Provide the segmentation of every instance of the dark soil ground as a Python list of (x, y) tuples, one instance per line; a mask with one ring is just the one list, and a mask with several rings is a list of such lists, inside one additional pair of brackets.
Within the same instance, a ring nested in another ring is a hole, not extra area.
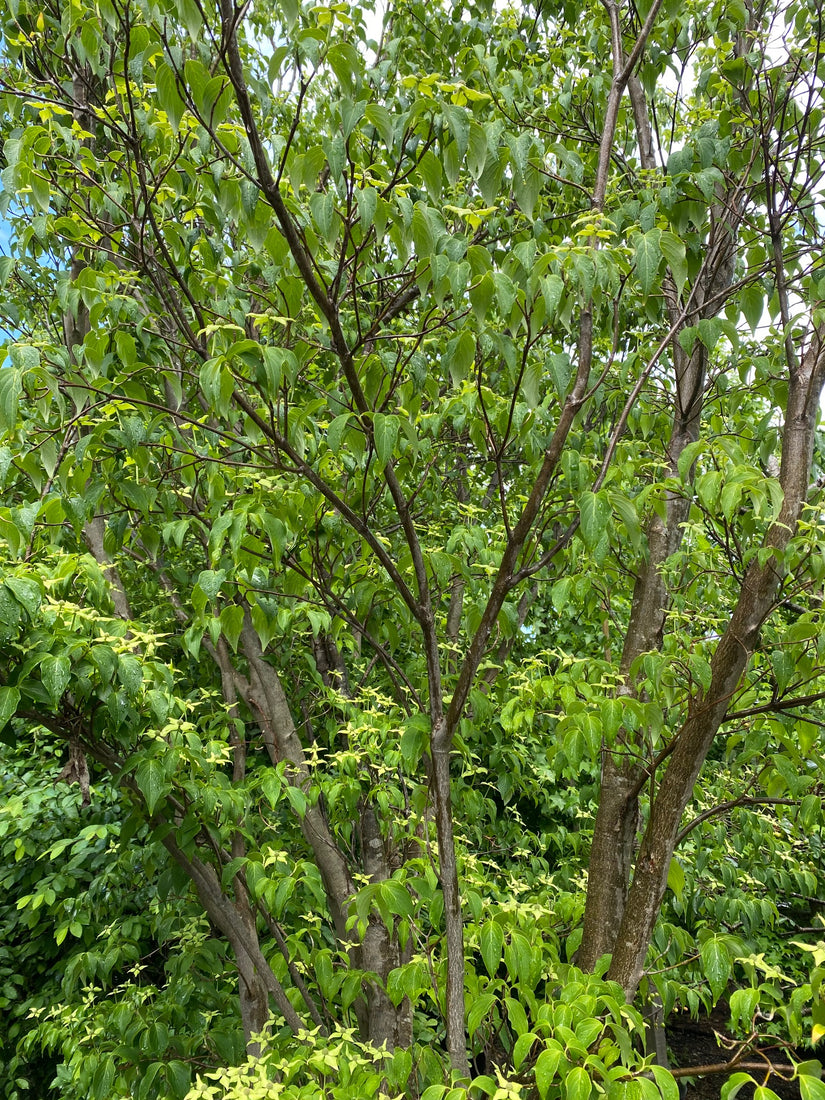
[[(731, 1041), (726, 1030), (729, 1014), (727, 1005), (720, 1002), (710, 1016), (692, 1020), (689, 1015), (674, 1015), (668, 1020), (667, 1039), (673, 1068), (705, 1065), (709, 1066), (729, 1061), (736, 1050), (736, 1044)], [(742, 1060), (747, 1063), (747, 1070), (760, 1085), (766, 1085), (784, 1100), (800, 1100), (799, 1084), (789, 1081), (793, 1069), (784, 1050), (764, 1044), (761, 1050), (746, 1054)], [(684, 1079), (684, 1100), (718, 1100), (721, 1088), (729, 1076), (726, 1072)], [(746, 1100), (753, 1096), (753, 1086), (747, 1085), (737, 1095), (737, 1100)], [(804, 1060), (813, 1056), (807, 1052), (795, 1052), (796, 1060)], [(780, 1071), (771, 1071), (770, 1062)]]

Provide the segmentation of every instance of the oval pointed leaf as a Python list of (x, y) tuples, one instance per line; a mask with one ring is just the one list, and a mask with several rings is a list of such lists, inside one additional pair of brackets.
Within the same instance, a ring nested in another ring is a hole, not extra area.
[(740, 298), (742, 311), (752, 331), (755, 332), (762, 319), (765, 303), (765, 299), (761, 286), (752, 284), (743, 288)]
[(37, 613), (41, 603), (41, 590), (37, 583), (27, 578), (17, 577), (7, 577), (5, 583), (6, 587), (11, 590), (16, 600), (27, 612), (32, 621)]
[(635, 266), (641, 289), (645, 295), (649, 294), (655, 284), (662, 254), (660, 243), (661, 231), (654, 228), (643, 234), (638, 234), (634, 240)]
[(715, 1001), (724, 992), (731, 973), (731, 963), (729, 953), (723, 944), (717, 938), (711, 938), (703, 944), (700, 951), (703, 969), (712, 991)]
[(382, 468), (388, 464), (392, 456), (398, 437), (398, 420), (393, 416), (377, 413), (374, 417), (374, 437), (376, 454), (378, 461)]
[(799, 1079), (799, 1083), (802, 1100), (825, 1100), (825, 1082), (814, 1076), (806, 1074), (800, 1074)]
[(732, 1075), (722, 1086), (720, 1094), (721, 1100), (733, 1100), (742, 1088), (746, 1085), (755, 1084), (755, 1080), (750, 1074), (743, 1072), (739, 1072)]
[(503, 948), (504, 936), (501, 926), (496, 921), (488, 921), (481, 930), (481, 954), (489, 976), (494, 976), (497, 971), (501, 961)]
[(0, 690), (0, 730), (3, 728), (14, 714), (20, 699), (20, 691), (15, 687), (2, 687)]
[(468, 1012), (467, 1021), (468, 1032), (472, 1036), (478, 1028), (484, 1018), (496, 1002), (497, 998), (492, 994), (485, 994), (475, 998)]
[(570, 1073), (565, 1080), (564, 1085), (564, 1093), (567, 1100), (589, 1100), (592, 1089), (591, 1082), (586, 1070), (581, 1066), (577, 1066)]
[(156, 74), (156, 86), (157, 94), (160, 105), (166, 114), (173, 129), (177, 131), (185, 109), (185, 105), (178, 89), (176, 76), (168, 64), (163, 63), (158, 66)]
[(41, 664), (41, 680), (55, 703), (61, 698), (68, 685), (70, 677), (70, 660), (64, 656), (49, 656), (44, 658)]
[(146, 802), (149, 813), (153, 814), (160, 801), (171, 791), (171, 784), (166, 781), (164, 768), (161, 760), (154, 756), (141, 762), (136, 770), (135, 779), (138, 787)]
[(352, 413), (346, 412), (334, 418), (327, 430), (327, 443), (330, 449), (334, 454), (338, 454), (341, 448), (342, 441)]
[(666, 1068), (652, 1064), (650, 1068), (663, 1100), (680, 1100), (679, 1088), (673, 1076)]
[(609, 499), (605, 496), (587, 491), (582, 494), (580, 506), (581, 526), (582, 535), (585, 543), (590, 549), (598, 545), (605, 533), (612, 513), (612, 507)]
[(547, 1049), (540, 1054), (536, 1064), (535, 1071), (536, 1084), (541, 1100), (544, 1100), (555, 1077), (562, 1055), (562, 1049)]
[(669, 231), (663, 231), (660, 236), (659, 244), (667, 263), (678, 292), (681, 296), (688, 275), (685, 244), (679, 237)]

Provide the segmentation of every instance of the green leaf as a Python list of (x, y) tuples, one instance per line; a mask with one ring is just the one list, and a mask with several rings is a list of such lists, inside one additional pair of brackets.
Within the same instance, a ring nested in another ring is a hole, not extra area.
[(554, 319), (564, 290), (564, 283), (560, 276), (555, 274), (551, 274), (541, 279), (540, 284), (547, 314), (549, 319)]
[(733, 1100), (742, 1088), (746, 1085), (756, 1084), (755, 1079), (749, 1074), (741, 1071), (733, 1074), (722, 1086), (720, 1093), (720, 1100)]
[(416, 252), (419, 259), (429, 260), (430, 256), (434, 249), (434, 238), (426, 210), (421, 203), (416, 203), (413, 212), (411, 229)]
[(101, 681), (105, 684), (111, 681), (116, 674), (118, 663), (118, 657), (110, 645), (99, 644), (92, 647), (89, 653), (90, 658), (99, 671)]
[(249, 858), (245, 856), (233, 858), (223, 866), (221, 874), (221, 882), (225, 889), (233, 880), (242, 868), (248, 864)]
[(475, 356), (476, 350), (476, 341), (473, 333), (466, 329), (448, 345), (445, 358), (454, 385), (458, 385), (466, 376)]
[(222, 357), (217, 357), (204, 362), (200, 371), (200, 385), (204, 395), (209, 403), (220, 415), (228, 413), (235, 387), (235, 380), (233, 374)]
[(573, 584), (573, 577), (563, 577), (554, 583), (551, 593), (551, 601), (554, 608), (557, 612), (561, 612), (567, 604)]
[(556, 386), (556, 391), (560, 399), (563, 399), (567, 394), (570, 382), (571, 374), (571, 366), (570, 357), (567, 352), (551, 354), (548, 358), (547, 363)]
[(15, 259), (11, 256), (2, 256), (0, 259), (0, 290), (4, 289), (10, 275), (14, 269), (15, 265)]
[(183, 1062), (179, 1060), (172, 1060), (167, 1063), (164, 1070), (170, 1090), (169, 1096), (171, 1100), (183, 1100), (190, 1088), (191, 1082), (191, 1072), (189, 1067)]
[(526, 1058), (537, 1041), (537, 1037), (535, 1033), (531, 1032), (520, 1034), (513, 1048), (513, 1063), (516, 1071), (520, 1070)]
[(690, 472), (699, 455), (703, 453), (706, 449), (707, 445), (704, 440), (699, 440), (686, 445), (679, 456), (677, 463), (678, 472), (682, 481), (686, 483), (689, 478)]
[(3, 729), (14, 714), (16, 710), (21, 697), (19, 689), (15, 687), (0, 687), (0, 730)]
[(271, 808), (275, 809), (279, 803), (282, 790), (282, 783), (277, 773), (272, 769), (266, 769), (261, 778), (261, 789)]
[(474, 121), (470, 122), (467, 156), (467, 168), (474, 179), (478, 180), (482, 173), (486, 162), (488, 146), (486, 133), (483, 127)]
[(526, 1033), (529, 1028), (528, 1020), (525, 1009), (519, 1001), (510, 997), (506, 997), (504, 1002), (506, 1006), (509, 1021), (516, 1035), (520, 1036)]
[(419, 161), (418, 169), (429, 196), (436, 204), (441, 200), (443, 177), (443, 168), (440, 160), (431, 150), (427, 150)]
[(580, 502), (581, 532), (586, 546), (591, 549), (597, 546), (607, 531), (612, 512), (611, 504), (607, 495), (601, 492), (596, 494), (587, 490), (582, 494)]
[(324, 241), (330, 245), (334, 243), (337, 237), (340, 222), (335, 213), (334, 200), (332, 192), (314, 191), (310, 197), (309, 204), (313, 219)]
[(15, 367), (0, 367), (0, 432), (5, 432), (13, 430), (17, 422), (18, 402), (22, 390), (21, 371)]
[(181, 119), (186, 108), (179, 91), (176, 77), (174, 72), (170, 66), (164, 62), (158, 65), (156, 72), (156, 87), (158, 98), (161, 108), (166, 114), (174, 131), (179, 128)]
[(600, 709), (601, 715), (601, 723), (604, 734), (608, 739), (612, 739), (622, 726), (624, 709), (622, 701), (614, 697), (602, 701)]
[(40, 587), (37, 583), (29, 578), (10, 576), (5, 579), (5, 585), (13, 594), (15, 599), (26, 611), (32, 622), (35, 618), (41, 606), (42, 596)]
[(65, 656), (53, 656), (49, 655), (42, 660), (40, 668), (42, 682), (55, 704), (59, 702), (69, 683), (71, 675), (71, 664), (69, 658)]
[(482, 958), (488, 974), (494, 977), (501, 962), (504, 939), (503, 929), (496, 921), (490, 920), (481, 928), (480, 942)]
[(29, 177), (29, 181), (35, 208), (42, 213), (48, 212), (50, 203), (51, 192), (49, 180), (45, 176), (41, 176), (38, 172), (32, 171)]
[(365, 187), (356, 191), (356, 199), (359, 217), (364, 230), (371, 228), (374, 224), (378, 198), (378, 193), (373, 187)]
[(802, 1100), (825, 1100), (825, 1083), (818, 1077), (807, 1074), (800, 1074), (798, 1078), (801, 1096)]
[(709, 166), (698, 173), (696, 177), (696, 182), (705, 199), (709, 201), (713, 200), (717, 194), (717, 185), (723, 192), (725, 184), (724, 176), (718, 167), (714, 166)]
[(654, 228), (643, 234), (638, 234), (633, 238), (634, 250), (634, 263), (642, 292), (646, 295), (651, 292), (655, 284), (662, 255), (661, 242), (661, 230)]
[(673, 857), (670, 862), (667, 882), (667, 886), (674, 894), (677, 898), (681, 899), (685, 884), (685, 876), (683, 868), (677, 859)]
[(208, 600), (214, 600), (226, 578), (226, 571), (222, 570), (204, 570), (200, 572), (196, 583)]
[(740, 300), (742, 311), (752, 331), (755, 332), (762, 319), (765, 307), (765, 298), (762, 288), (759, 284), (751, 283), (743, 288), (740, 294)]
[(167, 782), (164, 764), (158, 756), (152, 756), (141, 761), (138, 766), (135, 773), (135, 781), (146, 802), (149, 815), (153, 814), (159, 804), (171, 790), (171, 783)]
[(608, 496), (613, 511), (621, 520), (627, 534), (630, 544), (634, 551), (639, 551), (641, 547), (641, 526), (635, 503), (622, 493), (610, 492)]
[(353, 44), (349, 42), (337, 42), (327, 52), (327, 60), (334, 72), (342, 88), (347, 95), (353, 95), (360, 81), (362, 67), (363, 67), (361, 59)]
[(352, 414), (349, 412), (345, 412), (334, 418), (327, 430), (327, 443), (331, 451), (335, 454), (340, 453), (342, 441)]
[(713, 673), (711, 664), (705, 658), (698, 654), (691, 654), (688, 662), (691, 675), (695, 681), (699, 683), (703, 691), (707, 691), (711, 686)]
[(484, 1018), (486, 1017), (490, 1010), (497, 1003), (497, 997), (492, 994), (485, 994), (474, 998), (468, 1012), (467, 1019), (467, 1026), (469, 1035), (473, 1036)]
[(575, 1066), (564, 1080), (564, 1095), (567, 1100), (589, 1100), (591, 1095), (592, 1087), (588, 1072), (581, 1066)]
[(536, 1084), (541, 1100), (545, 1098), (555, 1078), (563, 1053), (560, 1048), (548, 1048), (541, 1053), (536, 1061), (535, 1074)]
[(385, 106), (375, 103), (371, 103), (366, 106), (364, 116), (367, 122), (375, 127), (385, 144), (388, 150), (392, 150), (394, 143), (394, 130), (393, 117), (390, 112)]
[(423, 715), (414, 715), (405, 720), (403, 733), (400, 740), (400, 751), (408, 770), (413, 770), (419, 761), (427, 743), (429, 728), (429, 722)]
[(266, 398), (271, 401), (277, 400), (283, 376), (283, 370), (285, 359), (284, 349), (265, 346), (261, 349), (262, 353), (261, 368), (258, 372), (257, 379)]
[(221, 631), (233, 652), (237, 651), (238, 642), (244, 621), (244, 608), (236, 604), (230, 604), (223, 608), (220, 614)]
[(711, 937), (700, 947), (700, 954), (704, 973), (709, 983), (715, 1002), (725, 990), (731, 973), (731, 962), (728, 950), (716, 937)]
[(394, 416), (376, 413), (373, 420), (373, 428), (376, 456), (382, 469), (387, 466), (392, 457), (397, 440), (399, 428), (398, 419)]
[(133, 698), (139, 694), (143, 683), (143, 672), (141, 664), (134, 656), (123, 654), (118, 657), (118, 678), (129, 695)]
[(666, 1068), (656, 1065), (651, 1065), (650, 1068), (663, 1100), (680, 1100), (679, 1088), (676, 1081), (673, 1076)]
[(285, 787), (286, 794), (292, 808), (296, 815), (301, 818), (305, 816), (308, 804), (308, 800), (304, 791), (300, 788), (290, 784)]
[(687, 278), (688, 271), (685, 244), (678, 236), (668, 231), (662, 231), (659, 240), (659, 245), (668, 265), (679, 295), (682, 295)]
[(760, 995), (759, 990), (750, 987), (735, 990), (730, 997), (731, 1021), (733, 1026), (745, 1029), (751, 1029), (753, 1022), (754, 1015), (757, 1009)]
[(523, 373), (521, 388), (529, 409), (536, 409), (542, 400), (541, 385), (543, 374), (543, 364), (538, 360), (532, 359), (527, 364)]
[(494, 278), (491, 272), (487, 272), (477, 284), (470, 288), (469, 295), (471, 305), (474, 313), (479, 323), (483, 323), (488, 315), (496, 294), (496, 286)]
[(409, 892), (400, 881), (389, 879), (380, 884), (380, 890), (389, 910), (393, 915), (405, 918), (412, 916), (414, 909), (413, 902)]
[(421, 1100), (443, 1100), (448, 1090), (446, 1085), (440, 1084), (434, 1084), (427, 1087), (421, 1095)]

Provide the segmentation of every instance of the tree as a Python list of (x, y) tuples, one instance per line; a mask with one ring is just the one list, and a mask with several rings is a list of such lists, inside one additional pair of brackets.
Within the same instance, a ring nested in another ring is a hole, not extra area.
[[(2, 261), (10, 361), (0, 374), (7, 507), (2, 612), (7, 663), (0, 706), (10, 739), (43, 727), (68, 745), (71, 773), (82, 781), (87, 758), (110, 774), (187, 880), (236, 962), (243, 1029), (253, 1054), (273, 1008), (291, 1030), (341, 1028), (354, 1010), (361, 1040), (402, 1052), (442, 1041), (452, 1072), (466, 1079), (482, 1021), (508, 1018), (505, 1053), (546, 1092), (558, 1067), (495, 983), (505, 941), (534, 1024), (541, 968), (501, 912), (485, 921), (465, 834), (481, 790), (465, 772), (502, 755), (499, 740), (536, 723), (527, 754), (544, 754), (546, 783), (601, 773), (577, 966), (608, 978), (595, 1019), (636, 995), (701, 768), (732, 718), (746, 722), (771, 764), (753, 767), (753, 739), (729, 737), (725, 750), (748, 769), (746, 785), (723, 800), (798, 799), (819, 790), (808, 764), (794, 787), (786, 760), (798, 753), (797, 708), (818, 705), (820, 581), (816, 433), (825, 359), (820, 301), (821, 17), (816, 4), (623, 7), (614, 3), (526, 8), (392, 6), (375, 43), (362, 6), (235, 5), (25, 2), (11, 6), (4, 27), (5, 211), (14, 229), (12, 255)], [(509, 828), (488, 798), (482, 809), (500, 841)], [(519, 786), (506, 771), (498, 779), (499, 812)], [(541, 652), (547, 669), (524, 679), (524, 661)], [(573, 605), (588, 625), (560, 625)], [(816, 741), (805, 735), (805, 760), (818, 761)]]

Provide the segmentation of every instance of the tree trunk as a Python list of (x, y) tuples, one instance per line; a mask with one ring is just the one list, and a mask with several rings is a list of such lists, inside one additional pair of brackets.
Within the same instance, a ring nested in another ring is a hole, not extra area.
[[(615, 746), (603, 748), (600, 798), (590, 856), (583, 936), (576, 961), (586, 970), (592, 970), (602, 956), (613, 952), (629, 888), (636, 831), (640, 817), (639, 796), (645, 782), (644, 757), (646, 745), (639, 733), (621, 730)], [(654, 511), (647, 527), (647, 558), (639, 564), (620, 667), (623, 685), (619, 696), (633, 693), (632, 665), (641, 654), (661, 648), (669, 598), (662, 573), (665, 563), (680, 547), (692, 500), (688, 490), (683, 493), (667, 491), (664, 516)], [(675, 284), (669, 275), (665, 280), (665, 297), (673, 334), (671, 344), (674, 367), (673, 421), (666, 453), (666, 477), (679, 477), (679, 460), (686, 447), (699, 438), (707, 365), (707, 350), (697, 341), (689, 355), (678, 341), (687, 319)], [(691, 300), (698, 316), (713, 317), (721, 310), (732, 280), (734, 251), (740, 216), (739, 191), (735, 188), (716, 205), (705, 261), (696, 278)], [(642, 164), (649, 171), (657, 170), (645, 95), (637, 77), (632, 75), (628, 82)], [(692, 470), (684, 480), (692, 482)]]
[(785, 498), (780, 514), (766, 535), (765, 547), (775, 552), (763, 566), (755, 557), (747, 569), (733, 614), (711, 660), (712, 679), (707, 692), (697, 694), (690, 702), (687, 718), (676, 737), (675, 745), (654, 801), (615, 945), (608, 977), (619, 982), (629, 998), (634, 995), (643, 973), (643, 966), (663, 898), (682, 814), (691, 796), (702, 766), (758, 641), (763, 622), (770, 612), (783, 572), (782, 556), (794, 534), (808, 489), (820, 396), (825, 376), (825, 326), (813, 332), (812, 341), (800, 364), (789, 363), (789, 390), (783, 437), (780, 479)]

